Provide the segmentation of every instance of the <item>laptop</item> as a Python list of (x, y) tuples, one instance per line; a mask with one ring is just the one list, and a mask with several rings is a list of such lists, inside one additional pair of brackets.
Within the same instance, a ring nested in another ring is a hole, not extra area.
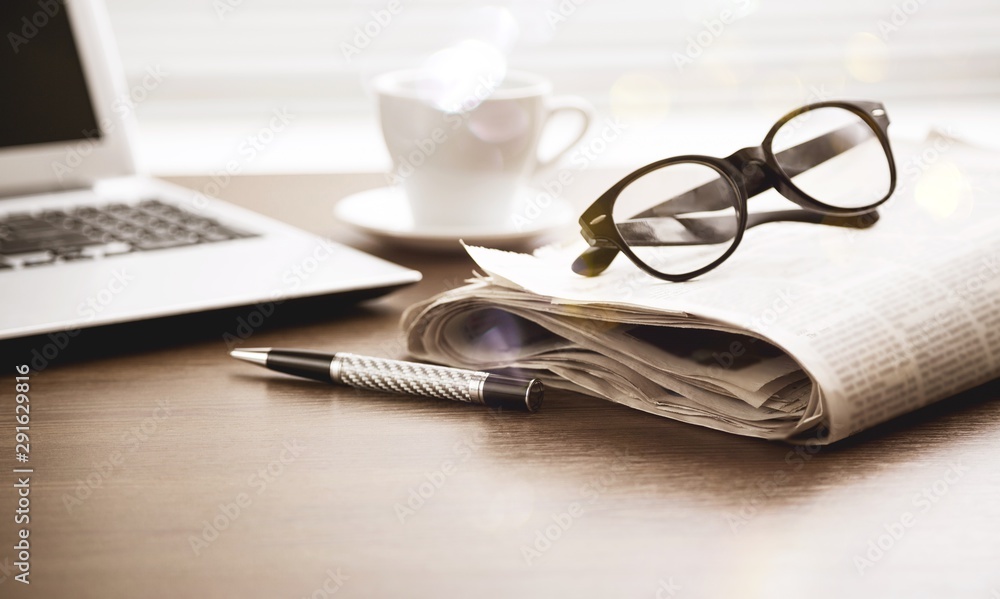
[(133, 121), (106, 11), (98, 0), (3, 0), (0, 4), (0, 79), (4, 91), (0, 95), (0, 340), (224, 308), (276, 304), (290, 299), (331, 295), (374, 296), (421, 280), (419, 273), (196, 192), (137, 174), (132, 149)]

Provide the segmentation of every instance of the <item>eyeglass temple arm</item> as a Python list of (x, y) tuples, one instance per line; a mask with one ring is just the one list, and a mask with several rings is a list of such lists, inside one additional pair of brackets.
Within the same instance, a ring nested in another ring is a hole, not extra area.
[(833, 216), (811, 211), (799, 209), (754, 213), (748, 215), (747, 229), (763, 224), (774, 222), (799, 222), (858, 229), (867, 229), (879, 221), (879, 214), (876, 209), (859, 216)]
[[(768, 223), (777, 222), (798, 222), (859, 229), (869, 228), (879, 220), (879, 213), (874, 210), (859, 216), (846, 217), (825, 215), (821, 213), (798, 209), (764, 212), (748, 214), (747, 229)], [(661, 238), (651, 239), (646, 243), (639, 241), (631, 245), (660, 247), (665, 246), (698, 245), (720, 243), (721, 239), (713, 239), (713, 233), (721, 231), (732, 224), (731, 219), (727, 217), (707, 217), (696, 219), (698, 229), (689, 228), (672, 240), (665, 240)], [(620, 251), (614, 247), (591, 247), (586, 250), (574, 261), (572, 268), (574, 272), (587, 276), (595, 276), (605, 270)], [(689, 219), (679, 218), (675, 221), (686, 226)], [(730, 231), (724, 239), (732, 239)]]
[[(776, 159), (784, 165), (783, 169), (789, 177), (793, 177), (836, 156), (864, 141), (869, 130), (868, 124), (857, 122), (776, 153)], [(725, 199), (728, 192), (728, 183), (720, 179), (669, 199), (633, 217), (646, 218), (658, 216), (672, 216), (689, 212), (719, 210), (731, 207), (731, 203)], [(807, 222), (856, 227), (858, 224), (840, 224), (832, 221), (859, 222), (857, 217), (829, 217), (803, 210), (789, 210), (763, 214), (758, 217), (748, 215), (748, 228), (767, 222), (786, 221)], [(614, 247), (589, 247), (571, 265), (574, 272), (587, 276), (594, 276), (606, 270), (620, 250)], [(747, 178), (747, 196), (753, 197), (769, 189), (773, 186), (761, 169), (755, 167)], [(874, 218), (868, 226), (877, 221), (878, 214), (873, 212)], [(791, 161), (792, 156), (808, 160)]]

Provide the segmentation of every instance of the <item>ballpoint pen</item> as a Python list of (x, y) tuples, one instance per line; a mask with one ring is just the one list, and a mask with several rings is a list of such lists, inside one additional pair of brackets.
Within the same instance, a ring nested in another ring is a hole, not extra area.
[(235, 358), (262, 366), (275, 371), (329, 383), (335, 383), (366, 389), (439, 398), (500, 408), (533, 412), (539, 409), (543, 396), (543, 385), (538, 379), (523, 379), (476, 371), (364, 356), (341, 352), (331, 354), (302, 350), (263, 348), (234, 349), (229, 354)]

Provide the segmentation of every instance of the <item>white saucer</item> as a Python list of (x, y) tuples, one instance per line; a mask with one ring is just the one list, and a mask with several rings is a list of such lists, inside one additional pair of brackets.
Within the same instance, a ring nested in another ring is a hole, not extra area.
[(396, 245), (424, 249), (461, 251), (460, 239), (469, 244), (501, 248), (518, 248), (527, 246), (532, 242), (543, 242), (561, 232), (569, 232), (577, 217), (570, 203), (562, 198), (555, 198), (543, 191), (527, 188), (519, 193), (512, 217), (496, 223), (480, 226), (453, 226), (415, 227), (404, 191), (400, 186), (378, 188), (351, 195), (340, 200), (334, 208), (334, 216), (343, 223), (375, 239)]

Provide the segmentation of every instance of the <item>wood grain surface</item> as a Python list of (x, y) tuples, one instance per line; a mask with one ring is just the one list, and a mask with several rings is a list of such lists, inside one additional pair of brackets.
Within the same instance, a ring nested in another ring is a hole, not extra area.
[[(732, 436), (652, 416), (584, 396), (551, 392), (538, 414), (501, 413), (455, 403), (331, 387), (269, 373), (227, 358), (223, 333), (235, 326), (240, 312), (84, 333), (54, 365), (31, 375), (30, 586), (14, 581), (17, 541), (14, 445), (14, 369), (31, 346), (6, 346), (0, 383), (0, 597), (19, 597), (751, 597), (942, 596), (997, 599), (1000, 587), (1000, 384), (987, 385), (829, 448), (799, 448)], [(468, 258), (373, 247), (331, 224), (331, 205), (348, 193), (380, 184), (380, 176), (237, 177), (222, 193), (223, 198), (352, 243), (424, 272), (423, 283), (357, 308), (330, 302), (277, 314), (245, 344), (341, 350), (389, 357), (405, 356), (398, 320), (405, 306), (460, 283), (473, 270)], [(188, 178), (179, 182), (197, 188), (206, 181)]]

